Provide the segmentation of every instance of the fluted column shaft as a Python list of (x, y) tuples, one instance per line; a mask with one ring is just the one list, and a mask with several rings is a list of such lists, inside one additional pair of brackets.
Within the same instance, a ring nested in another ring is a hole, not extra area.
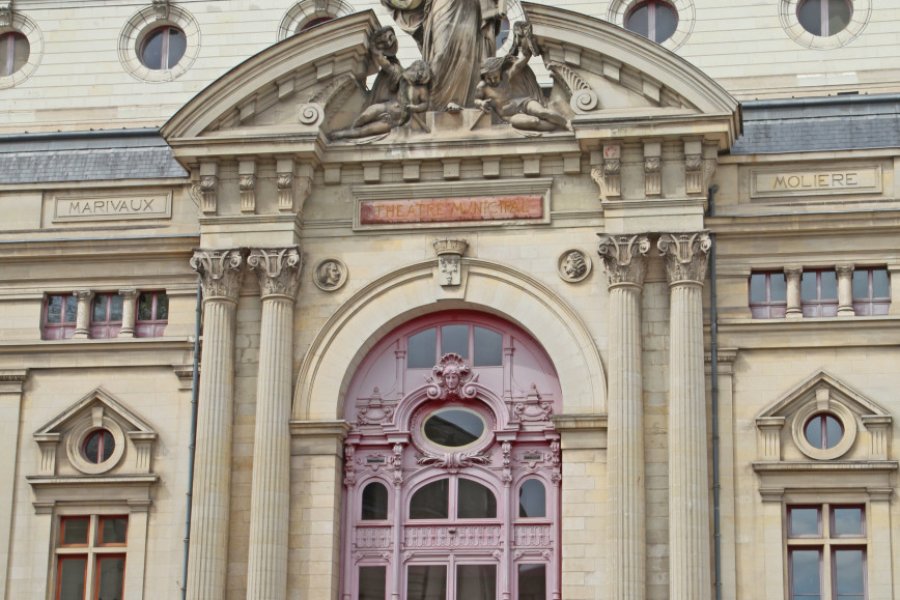
[(646, 265), (646, 254), (650, 246), (647, 236), (611, 236), (602, 239), (599, 251), (609, 279), (609, 423), (608, 430), (611, 531), (613, 545), (611, 566), (612, 600), (643, 600), (645, 596), (645, 494), (641, 344), (641, 295)]
[(301, 262), (297, 248), (278, 249), (253, 249), (247, 263), (258, 275), (262, 300), (262, 312), (252, 475), (247, 600), (283, 600), (287, 593), (290, 458), (290, 427), (293, 308)]
[(669, 574), (671, 600), (704, 600), (711, 596), (710, 539), (710, 519), (703, 335), (702, 292), (706, 269), (706, 258), (712, 243), (705, 233), (663, 235), (658, 246), (665, 257), (670, 291), (669, 415), (668, 423), (669, 449)]
[(242, 255), (237, 251), (201, 251), (195, 253), (190, 264), (199, 272), (204, 295), (203, 309), (204, 316), (202, 365), (198, 398), (199, 408), (197, 424), (187, 589), (187, 599), (192, 600), (206, 600), (225, 597), (230, 499), (231, 459), (233, 421), (233, 386), (235, 313), (241, 278)]

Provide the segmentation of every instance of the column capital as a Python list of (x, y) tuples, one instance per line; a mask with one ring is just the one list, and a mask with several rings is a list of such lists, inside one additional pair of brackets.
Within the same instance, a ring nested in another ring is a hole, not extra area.
[(197, 249), (190, 261), (190, 265), (200, 275), (204, 298), (225, 300), (236, 302), (241, 285), (243, 272), (242, 267), (244, 259), (243, 251), (237, 249), (219, 250)]
[(87, 289), (78, 289), (73, 292), (73, 294), (77, 299), (89, 301), (93, 298), (94, 294), (93, 290)]
[(657, 244), (658, 249), (665, 260), (667, 278), (670, 286), (682, 283), (696, 283), (701, 284), (705, 278), (708, 255), (712, 245), (712, 241), (707, 231), (680, 233), (667, 233), (661, 234)]
[(268, 297), (279, 296), (294, 300), (299, 282), (299, 276), (302, 266), (302, 257), (297, 245), (283, 248), (252, 248), (246, 262), (251, 270), (255, 271), (258, 277), (261, 297), (264, 299)]
[(626, 284), (631, 284), (641, 287), (643, 283), (647, 264), (646, 258), (651, 246), (648, 236), (643, 234), (633, 235), (602, 235), (598, 251), (607, 273), (610, 287)]

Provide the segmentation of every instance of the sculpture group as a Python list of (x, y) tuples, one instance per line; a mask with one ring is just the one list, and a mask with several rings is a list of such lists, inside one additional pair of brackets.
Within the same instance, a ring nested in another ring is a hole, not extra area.
[(380, 0), (392, 13), (397, 26), (416, 40), (422, 58), (404, 69), (396, 56), (398, 46), (393, 27), (381, 27), (371, 34), (369, 47), (370, 57), (379, 70), (363, 111), (348, 128), (332, 132), (331, 139), (363, 138), (384, 135), (408, 123), (415, 114), (430, 111), (459, 111), (465, 108), (477, 108), (520, 131), (545, 132), (568, 129), (568, 118), (547, 107), (542, 91), (527, 61), (540, 52), (529, 25), (518, 21), (513, 29), (514, 38), (510, 51), (504, 56), (495, 56), (496, 41), (505, 12), (504, 0)]

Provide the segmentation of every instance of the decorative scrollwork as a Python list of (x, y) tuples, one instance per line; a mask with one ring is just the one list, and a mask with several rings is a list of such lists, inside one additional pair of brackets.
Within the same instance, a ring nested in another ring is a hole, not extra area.
[(190, 266), (200, 274), (204, 298), (208, 300), (213, 298), (224, 299), (236, 302), (241, 285), (243, 271), (242, 267), (244, 259), (243, 253), (238, 250), (202, 250), (196, 250), (190, 261)]
[(489, 456), (476, 452), (465, 453), (461, 452), (449, 453), (438, 455), (421, 456), (417, 460), (418, 465), (429, 465), (446, 469), (452, 473), (456, 473), (459, 469), (475, 465), (483, 465), (490, 464), (491, 460)]
[(299, 108), (298, 117), (300, 123), (306, 125), (315, 125), (323, 119), (324, 115), (324, 110), (322, 106), (314, 103), (301, 105)]
[(458, 399), (473, 399), (477, 394), (477, 390), (474, 385), (478, 380), (478, 375), (473, 375), (470, 368), (459, 354), (449, 353), (443, 356), (438, 364), (432, 369), (433, 377), (426, 378), (429, 385), (426, 390), (427, 396), (431, 399), (449, 400)]
[(293, 299), (297, 291), (302, 260), (299, 250), (296, 246), (283, 248), (269, 249), (254, 248), (251, 252), (247, 260), (250, 269), (257, 272), (261, 295), (264, 298), (268, 296), (285, 296)]
[(570, 94), (570, 106), (577, 112), (581, 113), (594, 111), (600, 108), (600, 102), (598, 94), (594, 91), (590, 84), (575, 71), (567, 65), (557, 62), (550, 62), (547, 67), (555, 77), (554, 78), (565, 86), (568, 90)]

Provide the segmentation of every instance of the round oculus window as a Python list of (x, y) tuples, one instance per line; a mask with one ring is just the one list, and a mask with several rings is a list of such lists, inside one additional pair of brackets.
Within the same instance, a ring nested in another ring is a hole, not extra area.
[(30, 45), (27, 37), (23, 34), (17, 31), (9, 31), (4, 33), (0, 34), (0, 77), (10, 76), (19, 71), (28, 61), (30, 54)]
[(674, 6), (663, 0), (646, 0), (636, 3), (627, 11), (624, 21), (625, 28), (629, 30), (642, 35), (658, 43), (664, 42), (673, 36), (677, 29), (679, 20), (678, 13)]
[(184, 55), (187, 45), (185, 33), (177, 27), (167, 25), (155, 29), (148, 33), (144, 39), (139, 53), (141, 62), (146, 68), (154, 70), (167, 70), (175, 67)]
[(816, 449), (825, 450), (833, 448), (838, 445), (844, 435), (844, 429), (840, 420), (833, 415), (826, 413), (820, 413), (811, 417), (806, 423), (804, 427), (804, 435), (809, 444)]
[(82, 452), (85, 459), (92, 464), (100, 464), (105, 462), (110, 459), (115, 449), (115, 441), (112, 433), (105, 429), (97, 429), (88, 434), (85, 438), (82, 448)]
[(797, 18), (803, 28), (814, 36), (827, 37), (834, 35), (846, 29), (851, 20), (853, 9), (850, 0), (800, 0), (797, 6)]
[(487, 429), (484, 420), (475, 412), (468, 410), (456, 408), (438, 410), (426, 419), (423, 426), (424, 435), (430, 441), (441, 446), (455, 448), (467, 446), (481, 439)]

